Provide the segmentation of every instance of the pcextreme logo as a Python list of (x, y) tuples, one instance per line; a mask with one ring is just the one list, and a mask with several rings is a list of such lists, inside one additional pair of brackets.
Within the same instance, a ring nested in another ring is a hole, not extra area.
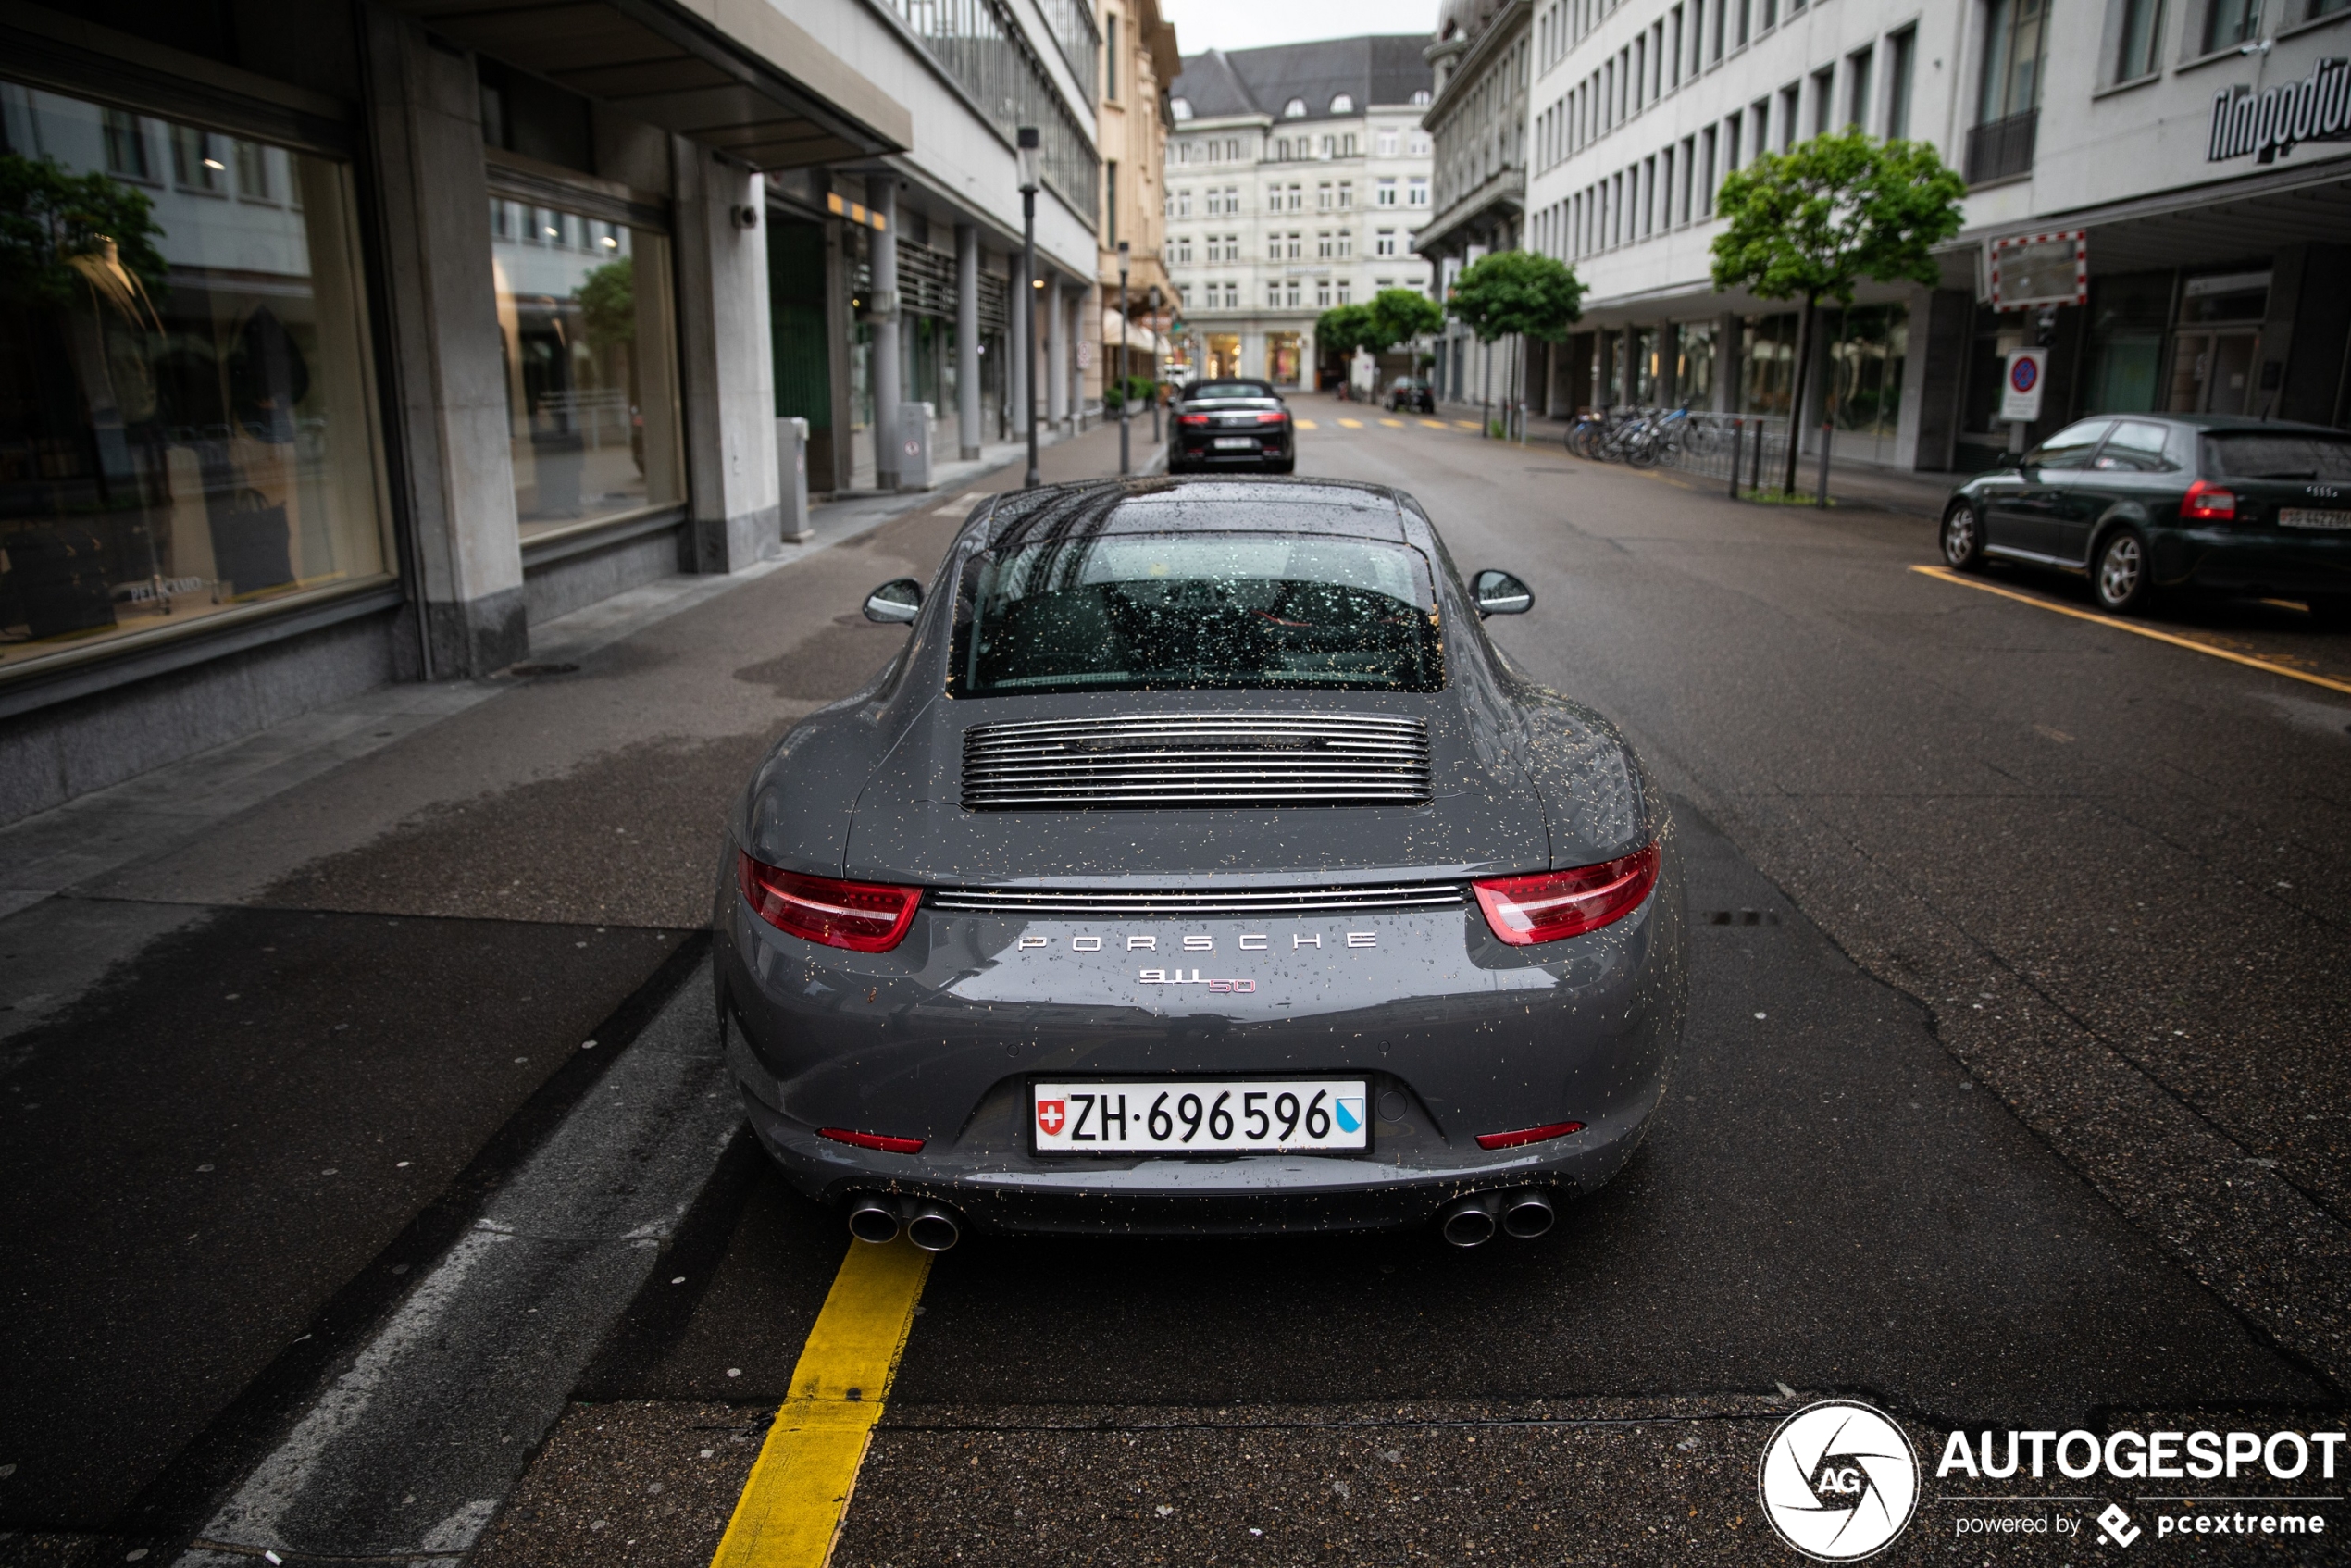
[(1765, 1515), (1783, 1540), (1806, 1556), (1821, 1562), (1852, 1562), (1871, 1556), (1893, 1542), (1909, 1523), (1918, 1502), (1920, 1464), (1909, 1437), (1894, 1421), (1870, 1405), (1834, 1399), (1797, 1411), (1779, 1426), (1766, 1446), (1759, 1467), (1759, 1492)]

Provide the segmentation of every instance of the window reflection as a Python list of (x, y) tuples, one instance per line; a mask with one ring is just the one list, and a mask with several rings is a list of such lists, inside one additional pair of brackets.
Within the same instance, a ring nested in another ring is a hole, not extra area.
[(364, 297), (351, 233), (347, 170), (324, 158), (0, 81), (0, 180), (14, 224), (0, 240), (0, 673), (98, 643), (380, 577), (387, 570), (368, 383)]
[(667, 243), (658, 234), (573, 212), (495, 197), (491, 203), (492, 252), (520, 533), (526, 538), (675, 503), (681, 499)]

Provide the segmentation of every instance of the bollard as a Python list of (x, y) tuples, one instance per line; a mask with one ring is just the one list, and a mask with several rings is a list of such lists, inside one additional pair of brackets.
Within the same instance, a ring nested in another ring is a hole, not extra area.
[(1822, 437), (1816, 485), (1816, 506), (1824, 509), (1830, 504), (1827, 490), (1833, 427), (1831, 423), (1825, 422), (1822, 428)]
[(1756, 438), (1753, 447), (1752, 466), (1748, 488), (1752, 491), (1760, 491), (1761, 487), (1760, 479), (1766, 442), (1767, 428), (1763, 419), (1759, 418)]
[(776, 419), (779, 478), (780, 541), (786, 544), (806, 543), (815, 538), (809, 521), (806, 453), (808, 434), (806, 419), (798, 416)]
[(1732, 441), (1732, 449), (1729, 466), (1729, 479), (1728, 491), (1729, 498), (1735, 501), (1739, 495), (1739, 473), (1744, 430), (1744, 419), (1734, 419), (1731, 426)]

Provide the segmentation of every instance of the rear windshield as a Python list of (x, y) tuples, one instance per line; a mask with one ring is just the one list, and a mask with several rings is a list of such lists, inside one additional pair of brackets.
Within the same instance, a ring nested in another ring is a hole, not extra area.
[(1186, 393), (1186, 401), (1245, 399), (1273, 399), (1271, 388), (1262, 383), (1244, 381), (1207, 381), (1194, 384)]
[(959, 697), (1121, 690), (1325, 688), (1431, 691), (1443, 686), (1440, 643), (1429, 566), (1419, 553), (1402, 545), (1341, 537), (1188, 533), (1180, 535), (1124, 535), (1018, 545), (977, 556), (966, 566), (958, 607), (952, 689)]
[(2244, 432), (2215, 435), (2208, 439), (2218, 477), (2251, 479), (2351, 480), (2351, 437), (2310, 432)]

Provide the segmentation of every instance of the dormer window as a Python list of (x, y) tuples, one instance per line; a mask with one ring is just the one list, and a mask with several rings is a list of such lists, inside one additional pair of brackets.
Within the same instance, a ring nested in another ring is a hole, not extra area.
[(1192, 107), (1187, 98), (1180, 96), (1171, 98), (1169, 106), (1172, 118), (1177, 122), (1189, 121), (1193, 117)]
[(1342, 93), (1334, 96), (1330, 104), (1330, 113), (1334, 115), (1343, 115), (1351, 113), (1354, 107), (1353, 101), (1350, 94)]
[(1425, 88), (1412, 92), (1409, 101), (1412, 106), (1427, 106), (1431, 102), (1431, 93)]
[(1301, 118), (1307, 117), (1308, 111), (1304, 99), (1293, 97), (1285, 104), (1282, 113), (1285, 119)]

